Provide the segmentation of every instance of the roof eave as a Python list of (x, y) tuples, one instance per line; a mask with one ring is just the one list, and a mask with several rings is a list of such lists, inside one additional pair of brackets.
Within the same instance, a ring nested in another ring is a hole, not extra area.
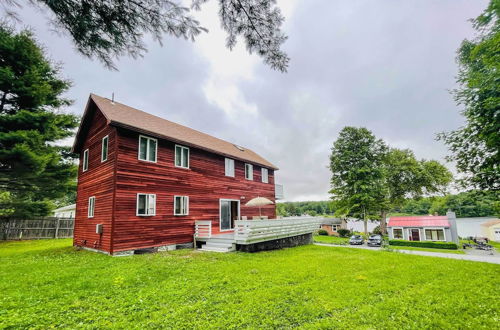
[(173, 138), (172, 137), (156, 133), (141, 129), (134, 126), (111, 120), (107, 124), (127, 129), (133, 131), (145, 134), (163, 139), (170, 141), (199, 149), (227, 157), (236, 159), (243, 162), (256, 164), (256, 165), (274, 170), (280, 170), (271, 163), (267, 164), (260, 163), (237, 157), (233, 155), (226, 154), (222, 152), (204, 147), (184, 141)]

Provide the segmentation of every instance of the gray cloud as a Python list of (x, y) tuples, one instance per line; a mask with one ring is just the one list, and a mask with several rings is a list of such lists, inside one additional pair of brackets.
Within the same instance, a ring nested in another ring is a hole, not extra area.
[[(23, 10), (23, 20), (34, 26), (37, 35), (54, 59), (64, 62), (65, 74), (75, 82), (68, 95), (77, 101), (71, 110), (81, 114), (89, 92), (109, 97), (113, 91), (118, 101), (253, 149), (280, 167), (277, 177), (285, 186), (286, 197), (290, 200), (327, 199), (329, 186), (328, 156), (330, 147), (341, 128), (347, 125), (367, 127), (393, 146), (412, 148), (420, 158), (433, 158), (442, 160), (447, 151), (445, 146), (434, 140), (435, 133), (459, 127), (462, 120), (448, 90), (453, 88), (456, 73), (455, 52), (463, 39), (472, 35), (469, 18), (477, 16), (487, 5), (487, 0), (476, 1), (460, 0), (426, 1), (331, 1), (309, 0), (296, 3), (286, 24), (289, 39), (285, 46), (292, 60), (288, 74), (277, 73), (242, 52), (228, 52), (217, 37), (217, 27), (209, 26), (211, 31), (202, 47), (183, 40), (167, 38), (163, 48), (153, 42), (148, 42), (149, 52), (143, 59), (135, 60), (124, 58), (119, 61), (119, 72), (108, 71), (100, 64), (77, 55), (68, 39), (59, 37), (47, 31), (45, 19), (29, 8)], [(234, 109), (229, 114), (225, 101)], [(223, 59), (222, 63), (215, 63), (214, 59)], [(208, 93), (207, 86), (213, 86)], [(226, 59), (228, 64), (223, 70)]]

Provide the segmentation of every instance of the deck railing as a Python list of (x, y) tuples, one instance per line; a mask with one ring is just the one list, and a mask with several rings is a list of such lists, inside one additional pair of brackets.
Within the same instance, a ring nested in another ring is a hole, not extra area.
[(296, 219), (274, 220), (239, 220), (235, 221), (234, 237), (236, 244), (248, 244), (294, 236), (311, 233), (317, 230), (322, 220), (321, 218), (294, 218)]
[(199, 220), (195, 221), (195, 237), (206, 238), (210, 238), (212, 235), (212, 222), (207, 220), (203, 221), (202, 220)]

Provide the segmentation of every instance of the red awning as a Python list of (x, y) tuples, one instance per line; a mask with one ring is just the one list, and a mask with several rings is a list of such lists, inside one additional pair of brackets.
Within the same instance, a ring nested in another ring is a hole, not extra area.
[(447, 216), (406, 216), (402, 217), (389, 217), (388, 227), (450, 227), (450, 225)]

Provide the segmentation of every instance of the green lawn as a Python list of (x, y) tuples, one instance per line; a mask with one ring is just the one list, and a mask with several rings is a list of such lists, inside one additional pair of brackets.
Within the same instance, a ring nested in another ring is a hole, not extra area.
[(70, 240), (35, 241), (0, 243), (0, 328), (43, 329), (52, 327), (97, 329), (102, 328), (140, 329), (148, 328), (217, 329), (254, 328), (345, 328), (436, 329), (479, 328), (492, 329), (498, 327), (500, 316), (500, 265), (364, 250), (316, 246), (312, 245), (254, 254), (244, 253), (217, 254), (185, 250), (127, 257), (114, 257), (72, 249)]
[(412, 250), (417, 251), (436, 252), (442, 253), (461, 254), (465, 254), (465, 252), (461, 249), (457, 250), (445, 249), (425, 248), (416, 247), (404, 246), (396, 246), (392, 245), (391, 244), (390, 249), (397, 250)]
[(315, 242), (331, 244), (346, 245), (348, 244), (349, 240), (349, 238), (344, 238), (335, 236), (331, 236), (315, 235), (313, 238)]

